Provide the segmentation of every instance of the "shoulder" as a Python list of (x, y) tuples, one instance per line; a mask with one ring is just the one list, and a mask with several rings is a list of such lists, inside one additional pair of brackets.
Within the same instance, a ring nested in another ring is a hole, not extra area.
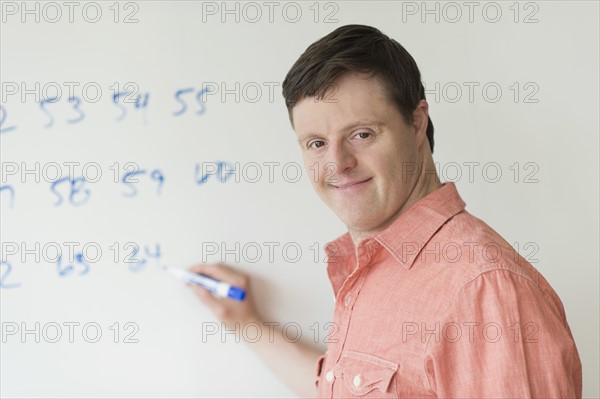
[(535, 298), (541, 306), (548, 307), (565, 321), (563, 305), (555, 291), (541, 273), (515, 250), (513, 246), (491, 227), (483, 221), (464, 210), (452, 218), (432, 237), (432, 241), (446, 244), (450, 243), (461, 250), (460, 259), (453, 263), (447, 262), (444, 272), (453, 285), (446, 300), (448, 306), (459, 297), (468, 298), (472, 300), (484, 301), (489, 299), (488, 306), (496, 301), (506, 302), (511, 298), (517, 301), (526, 299), (530, 304)]

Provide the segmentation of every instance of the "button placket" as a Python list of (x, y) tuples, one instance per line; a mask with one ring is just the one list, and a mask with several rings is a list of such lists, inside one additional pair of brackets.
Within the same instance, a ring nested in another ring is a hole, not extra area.
[(353, 294), (349, 293), (345, 295), (344, 303), (347, 307), (348, 306), (351, 304), (352, 300), (352, 295)]
[[(341, 355), (344, 350), (348, 332), (353, 306), (356, 302), (357, 298), (366, 278), (365, 274), (366, 270), (365, 266), (368, 266), (374, 252), (368, 247), (361, 247), (357, 248), (356, 257), (356, 267), (343, 284), (338, 292), (334, 315), (334, 321), (338, 323), (339, 328), (339, 332), (341, 338), (335, 345), (335, 351), (337, 359), (335, 365), (340, 359)], [(329, 387), (331, 396), (333, 393), (335, 384), (340, 382), (333, 370)], [(355, 375), (352, 381), (356, 387), (361, 387), (363, 383), (363, 378), (359, 375)], [(326, 373), (325, 378), (328, 382), (328, 378)]]
[(365, 278), (364, 274), (361, 273), (354, 284), (352, 284), (352, 291), (343, 293), (343, 295), (340, 299), (344, 302), (340, 302), (340, 306), (335, 309), (334, 321), (339, 320), (338, 324), (339, 328), (338, 332), (342, 338), (340, 340), (336, 345), (337, 360), (339, 361), (341, 354), (344, 349), (348, 331), (349, 323), (352, 313), (352, 306), (364, 283)]
[(334, 379), (334, 374), (332, 370), (329, 370), (326, 374), (325, 378), (327, 382), (331, 383)]

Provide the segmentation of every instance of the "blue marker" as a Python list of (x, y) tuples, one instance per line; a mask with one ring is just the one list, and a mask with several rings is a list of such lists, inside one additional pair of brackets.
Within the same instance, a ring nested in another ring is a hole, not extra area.
[(240, 301), (244, 300), (246, 293), (246, 291), (238, 287), (233, 286), (229, 284), (201, 274), (192, 273), (179, 269), (167, 267), (165, 265), (164, 269), (173, 275), (190, 283), (193, 283), (202, 286), (217, 296), (229, 298)]

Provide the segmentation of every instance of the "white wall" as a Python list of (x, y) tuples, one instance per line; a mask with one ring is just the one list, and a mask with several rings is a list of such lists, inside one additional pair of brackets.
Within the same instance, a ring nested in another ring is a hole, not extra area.
[[(182, 284), (158, 270), (163, 265), (186, 267), (207, 257), (211, 262), (226, 254), (207, 256), (205, 243), (240, 245), (239, 260), (230, 253), (225, 260), (256, 277), (256, 294), (263, 315), (302, 332), (302, 338), (324, 347), (324, 324), (331, 320), (333, 305), (321, 249), (325, 243), (343, 233), (344, 227), (313, 193), (305, 173), (293, 183), (300, 157), (281, 97), (281, 82), (289, 68), (308, 45), (342, 24), (357, 23), (374, 25), (403, 44), (420, 65), (435, 128), (435, 156), (443, 180), (454, 180), (472, 213), (485, 220), (515, 245), (546, 277), (562, 299), (584, 366), (584, 397), (599, 397), (598, 152), (598, 4), (594, 2), (480, 2), (470, 10), (464, 3), (412, 2), (226, 3), (233, 14), (225, 14), (223, 2), (77, 2), (69, 23), (69, 8), (62, 3), (2, 2), (1, 67), (3, 119), (1, 140), (2, 188), (0, 194), (2, 262), (1, 316), (3, 333), (0, 374), (2, 397), (131, 397), (292, 396), (245, 346), (225, 334), (205, 335), (216, 321)], [(253, 177), (258, 163), (262, 175), (257, 183), (216, 180), (212, 175), (205, 184), (197, 184), (196, 165), (219, 160), (246, 167), (246, 177)], [(69, 182), (52, 185), (57, 163), (67, 178), (69, 162), (74, 162), (74, 178), (102, 173), (98, 183), (76, 183), (71, 200)], [(148, 96), (147, 107), (113, 103), (113, 92), (134, 87)], [(76, 252), (87, 249), (84, 260), (58, 263), (53, 259), (58, 245), (67, 259), (71, 244)], [(132, 186), (121, 183), (128, 162), (144, 172)], [(220, 89), (200, 104), (194, 98), (211, 81)], [(41, 107), (36, 97), (53, 95), (59, 85), (63, 98)], [(68, 101), (68, 83), (73, 82), (83, 116)], [(133, 249), (127, 243), (139, 245), (138, 264), (126, 262)], [(181, 97), (188, 104), (184, 113), (174, 93), (189, 88)], [(267, 245), (278, 245), (270, 258)], [(275, 162), (270, 182), (268, 162)], [(96, 343), (92, 341), (98, 328), (102, 334)], [(263, 256), (253, 263), (258, 246)], [(234, 90), (222, 99), (222, 88)], [(102, 90), (95, 103), (95, 86)]]

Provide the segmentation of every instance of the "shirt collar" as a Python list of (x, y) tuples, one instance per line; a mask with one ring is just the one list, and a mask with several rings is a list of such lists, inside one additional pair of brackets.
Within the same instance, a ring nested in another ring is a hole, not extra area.
[(431, 238), (440, 227), (456, 214), (464, 210), (466, 204), (461, 198), (453, 182), (446, 182), (440, 187), (419, 200), (403, 213), (385, 230), (374, 237), (382, 246), (386, 248), (399, 263), (406, 269), (410, 269), (420, 250)]
[[(440, 227), (455, 215), (464, 210), (466, 204), (459, 195), (454, 182), (446, 182), (440, 187), (417, 201), (399, 216), (386, 230), (371, 237), (366, 238), (359, 243), (359, 247), (364, 246), (372, 248), (375, 241), (385, 248), (403, 268), (410, 269), (421, 248), (425, 245)], [(329, 256), (344, 256), (355, 253), (354, 244), (349, 233), (346, 233), (328, 245), (327, 252)]]

